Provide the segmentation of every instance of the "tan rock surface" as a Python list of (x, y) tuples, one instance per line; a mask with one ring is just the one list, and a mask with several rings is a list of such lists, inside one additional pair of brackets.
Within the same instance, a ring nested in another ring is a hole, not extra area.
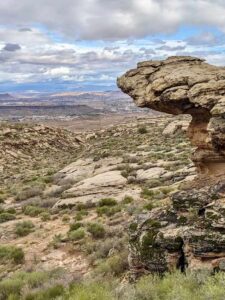
[[(216, 175), (225, 174), (225, 139), (222, 137), (225, 125), (223, 120), (225, 103), (225, 68), (207, 64), (201, 59), (186, 56), (180, 57), (170, 57), (163, 61), (151, 61), (139, 63), (137, 69), (131, 70), (118, 79), (118, 86), (126, 93), (130, 95), (138, 106), (147, 107), (163, 112), (174, 114), (189, 114), (193, 117), (188, 130), (188, 134), (193, 144), (197, 149), (194, 154), (193, 159), (198, 167), (200, 173)], [(212, 162), (219, 164), (214, 169)]]

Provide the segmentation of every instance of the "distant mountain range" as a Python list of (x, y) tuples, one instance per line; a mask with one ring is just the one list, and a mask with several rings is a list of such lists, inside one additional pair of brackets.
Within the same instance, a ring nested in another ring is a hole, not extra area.
[(8, 93), (3, 93), (5, 94), (0, 94), (0, 101), (6, 101), (15, 100), (15, 98), (11, 95)]
[(11, 94), (8, 93), (0, 94), (0, 118), (3, 119), (19, 119), (29, 117), (40, 118), (46, 118), (44, 117), (52, 118), (78, 116), (91, 116), (98, 115), (124, 113), (122, 114), (144, 112), (146, 111), (135, 106), (131, 98), (119, 91), (108, 91), (104, 92), (73, 92), (51, 93)]

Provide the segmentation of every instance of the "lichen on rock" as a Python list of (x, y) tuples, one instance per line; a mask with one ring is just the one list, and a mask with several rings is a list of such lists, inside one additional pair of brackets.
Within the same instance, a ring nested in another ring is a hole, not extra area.
[(129, 259), (131, 270), (136, 274), (143, 272), (163, 272), (177, 268), (183, 271), (187, 268), (191, 270), (206, 268), (213, 272), (218, 269), (224, 270), (225, 254), (225, 116), (225, 68), (211, 65), (198, 58), (185, 56), (170, 57), (163, 61), (147, 61), (138, 63), (137, 68), (129, 71), (119, 78), (117, 82), (119, 87), (126, 93), (132, 97), (137, 105), (141, 107), (147, 107), (162, 112), (176, 115), (181, 114), (191, 115), (192, 119), (188, 128), (187, 133), (196, 150), (192, 156), (193, 161), (197, 168), (198, 178), (193, 182), (189, 183), (171, 197), (171, 204), (166, 208), (155, 208), (146, 215), (138, 217), (136, 222), (131, 226), (130, 235), (130, 255)]

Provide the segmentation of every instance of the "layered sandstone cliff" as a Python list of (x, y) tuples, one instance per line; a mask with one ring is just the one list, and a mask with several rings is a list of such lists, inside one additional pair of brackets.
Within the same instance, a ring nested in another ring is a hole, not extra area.
[(183, 271), (187, 268), (192, 270), (206, 268), (213, 272), (217, 269), (225, 270), (225, 68), (209, 65), (200, 59), (192, 57), (171, 57), (163, 61), (147, 61), (138, 64), (137, 68), (129, 71), (118, 79), (118, 86), (126, 93), (130, 95), (138, 106), (151, 108), (162, 112), (174, 114), (188, 114), (193, 117), (188, 129), (188, 135), (196, 149), (192, 157), (199, 173), (198, 179), (194, 182), (183, 188), (172, 196), (167, 207), (153, 209), (146, 215), (141, 215), (130, 225), (130, 266), (134, 273), (142, 272), (146, 270), (152, 272), (163, 272), (178, 268)]

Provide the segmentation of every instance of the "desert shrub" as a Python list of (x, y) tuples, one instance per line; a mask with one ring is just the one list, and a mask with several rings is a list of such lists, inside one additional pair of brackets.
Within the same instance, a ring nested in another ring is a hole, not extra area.
[(68, 236), (71, 241), (77, 241), (83, 239), (85, 236), (85, 230), (82, 228), (78, 228), (78, 229), (71, 231), (69, 231)]
[(15, 208), (8, 208), (5, 212), (12, 214), (16, 214), (16, 212)]
[(60, 246), (62, 239), (62, 235), (60, 234), (56, 234), (58, 235), (54, 235), (53, 240), (48, 244), (51, 246), (55, 249), (58, 249)]
[(8, 221), (13, 220), (16, 218), (15, 215), (7, 212), (3, 212), (1, 213), (0, 214), (0, 223), (3, 223)]
[(100, 274), (104, 276), (107, 275), (112, 276), (119, 276), (125, 272), (128, 268), (127, 254), (128, 253), (124, 252), (123, 253), (115, 255), (110, 257), (104, 261), (96, 268), (95, 273)]
[(127, 195), (123, 198), (122, 203), (125, 204), (129, 204), (133, 202), (134, 201), (133, 197)]
[(88, 232), (90, 232), (93, 237), (97, 239), (99, 238), (103, 238), (105, 235), (105, 229), (103, 225), (98, 223), (89, 223), (87, 227)]
[(73, 231), (78, 229), (84, 226), (83, 223), (77, 222), (73, 222), (75, 223), (70, 224), (70, 228), (69, 231)]
[(84, 218), (83, 217), (88, 215), (88, 212), (85, 210), (81, 210), (77, 212), (75, 218), (74, 216), (75, 221), (80, 221)]
[(33, 231), (35, 226), (34, 225), (31, 221), (22, 221), (24, 222), (20, 222), (15, 225), (15, 234), (20, 237), (26, 236), (27, 235)]
[[(57, 279), (58, 275), (53, 271), (49, 272), (40, 271), (38, 272), (17, 272), (13, 274), (10, 278), (4, 279), (0, 282), (0, 300), (17, 300), (21, 299), (26, 300), (44, 300), (55, 299), (58, 297), (63, 295), (65, 289), (60, 285), (54, 283), (54, 279)], [(53, 283), (53, 286), (48, 285)]]
[(106, 206), (102, 206), (104, 207), (98, 207), (97, 206), (96, 211), (99, 217), (100, 216), (101, 216), (108, 213), (110, 209), (110, 207)]
[(146, 127), (144, 126), (142, 126), (138, 128), (138, 133), (141, 134), (146, 134), (148, 132)]
[(43, 212), (45, 211), (45, 209), (37, 206), (29, 205), (27, 207), (26, 205), (23, 209), (24, 214), (32, 217), (35, 217), (39, 215)]
[(49, 212), (43, 211), (45, 212), (40, 213), (41, 220), (44, 222), (49, 221), (51, 218), (51, 216)]
[(148, 188), (152, 188), (160, 186), (162, 183), (160, 179), (151, 179), (149, 180), (148, 180), (146, 184), (147, 184)]
[(161, 192), (165, 195), (166, 195), (172, 192), (173, 190), (173, 188), (169, 187), (164, 187), (160, 189)]
[(123, 157), (123, 163), (138, 163), (139, 161), (138, 157), (137, 156), (133, 156), (127, 155)]
[(111, 198), (105, 198), (101, 199), (98, 203), (98, 206), (102, 207), (103, 206), (112, 206), (117, 205), (117, 201), (115, 199)]
[[(154, 299), (152, 300), (161, 299), (163, 300), (176, 299), (188, 300), (193, 299), (199, 300), (208, 299), (217, 299), (213, 297), (211, 298), (200, 298), (199, 292), (201, 287), (199, 283), (196, 279), (194, 275), (188, 274), (186, 276), (179, 272), (174, 272), (176, 273), (166, 274), (162, 279), (158, 276), (151, 275), (144, 277), (142, 277), (136, 286), (136, 298), (142, 300)], [(195, 294), (198, 289), (198, 296)]]
[(111, 207), (107, 206), (97, 207), (96, 211), (99, 216), (101, 216), (105, 214), (105, 215), (109, 217), (114, 215), (116, 213), (121, 211), (121, 207), (118, 205), (116, 206)]
[(0, 261), (1, 263), (5, 263), (11, 261), (12, 261), (16, 264), (19, 264), (23, 262), (24, 258), (24, 253), (22, 249), (15, 246), (11, 246), (3, 245), (5, 246), (0, 246)]
[(25, 300), (46, 300), (57, 299), (64, 294), (65, 290), (65, 289), (62, 285), (58, 284), (57, 285), (50, 287), (44, 290), (39, 291), (31, 293), (27, 294)]
[(30, 273), (23, 271), (16, 273), (13, 275), (13, 279), (18, 279), (23, 280), (24, 283), (31, 288), (37, 288), (44, 284), (51, 276), (51, 273), (49, 272), (40, 271), (36, 272), (28, 272)]
[(13, 279), (15, 280), (10, 279), (6, 279), (0, 282), (0, 299), (3, 300), (11, 299), (14, 300), (20, 299), (20, 297), (19, 296), (23, 287), (23, 281), (19, 279)]
[(70, 220), (70, 216), (66, 214), (65, 213), (62, 217), (62, 222), (64, 223), (68, 223)]
[(106, 258), (108, 256), (109, 252), (115, 245), (115, 240), (111, 238), (108, 238), (103, 241), (102, 240), (97, 242), (89, 243), (86, 245), (86, 249), (87, 253), (91, 255), (91, 257), (88, 257), (93, 261), (94, 261), (98, 259)]
[(16, 194), (15, 199), (17, 201), (23, 201), (25, 200), (33, 197), (42, 195), (44, 187), (42, 186), (29, 186), (31, 187), (26, 187), (20, 191)]
[(88, 284), (82, 283), (73, 285), (70, 295), (68, 299), (71, 300), (115, 300), (114, 296), (112, 291), (106, 283), (94, 282), (92, 283), (86, 283)]
[(128, 178), (128, 176), (136, 176), (136, 170), (134, 170), (134, 168), (128, 164), (118, 167), (119, 170), (121, 170), (121, 175), (126, 178)]
[(118, 252), (124, 250), (124, 246), (127, 242), (128, 241), (123, 238), (118, 238), (114, 236), (111, 238), (107, 238), (103, 241), (104, 240), (99, 241), (91, 242), (93, 243), (88, 243), (86, 246), (86, 251), (88, 255), (89, 253), (89, 260), (91, 263), (96, 261), (100, 259), (107, 258), (109, 255), (111, 250)]
[(79, 202), (76, 206), (76, 210), (79, 211), (85, 211), (87, 208), (86, 204), (80, 203)]
[(155, 194), (154, 191), (150, 190), (146, 188), (143, 188), (141, 193), (141, 197), (145, 198), (146, 199), (152, 199)]
[(147, 203), (149, 204), (144, 205), (144, 209), (149, 210), (147, 211), (151, 211), (153, 208), (154, 207), (152, 203)]

